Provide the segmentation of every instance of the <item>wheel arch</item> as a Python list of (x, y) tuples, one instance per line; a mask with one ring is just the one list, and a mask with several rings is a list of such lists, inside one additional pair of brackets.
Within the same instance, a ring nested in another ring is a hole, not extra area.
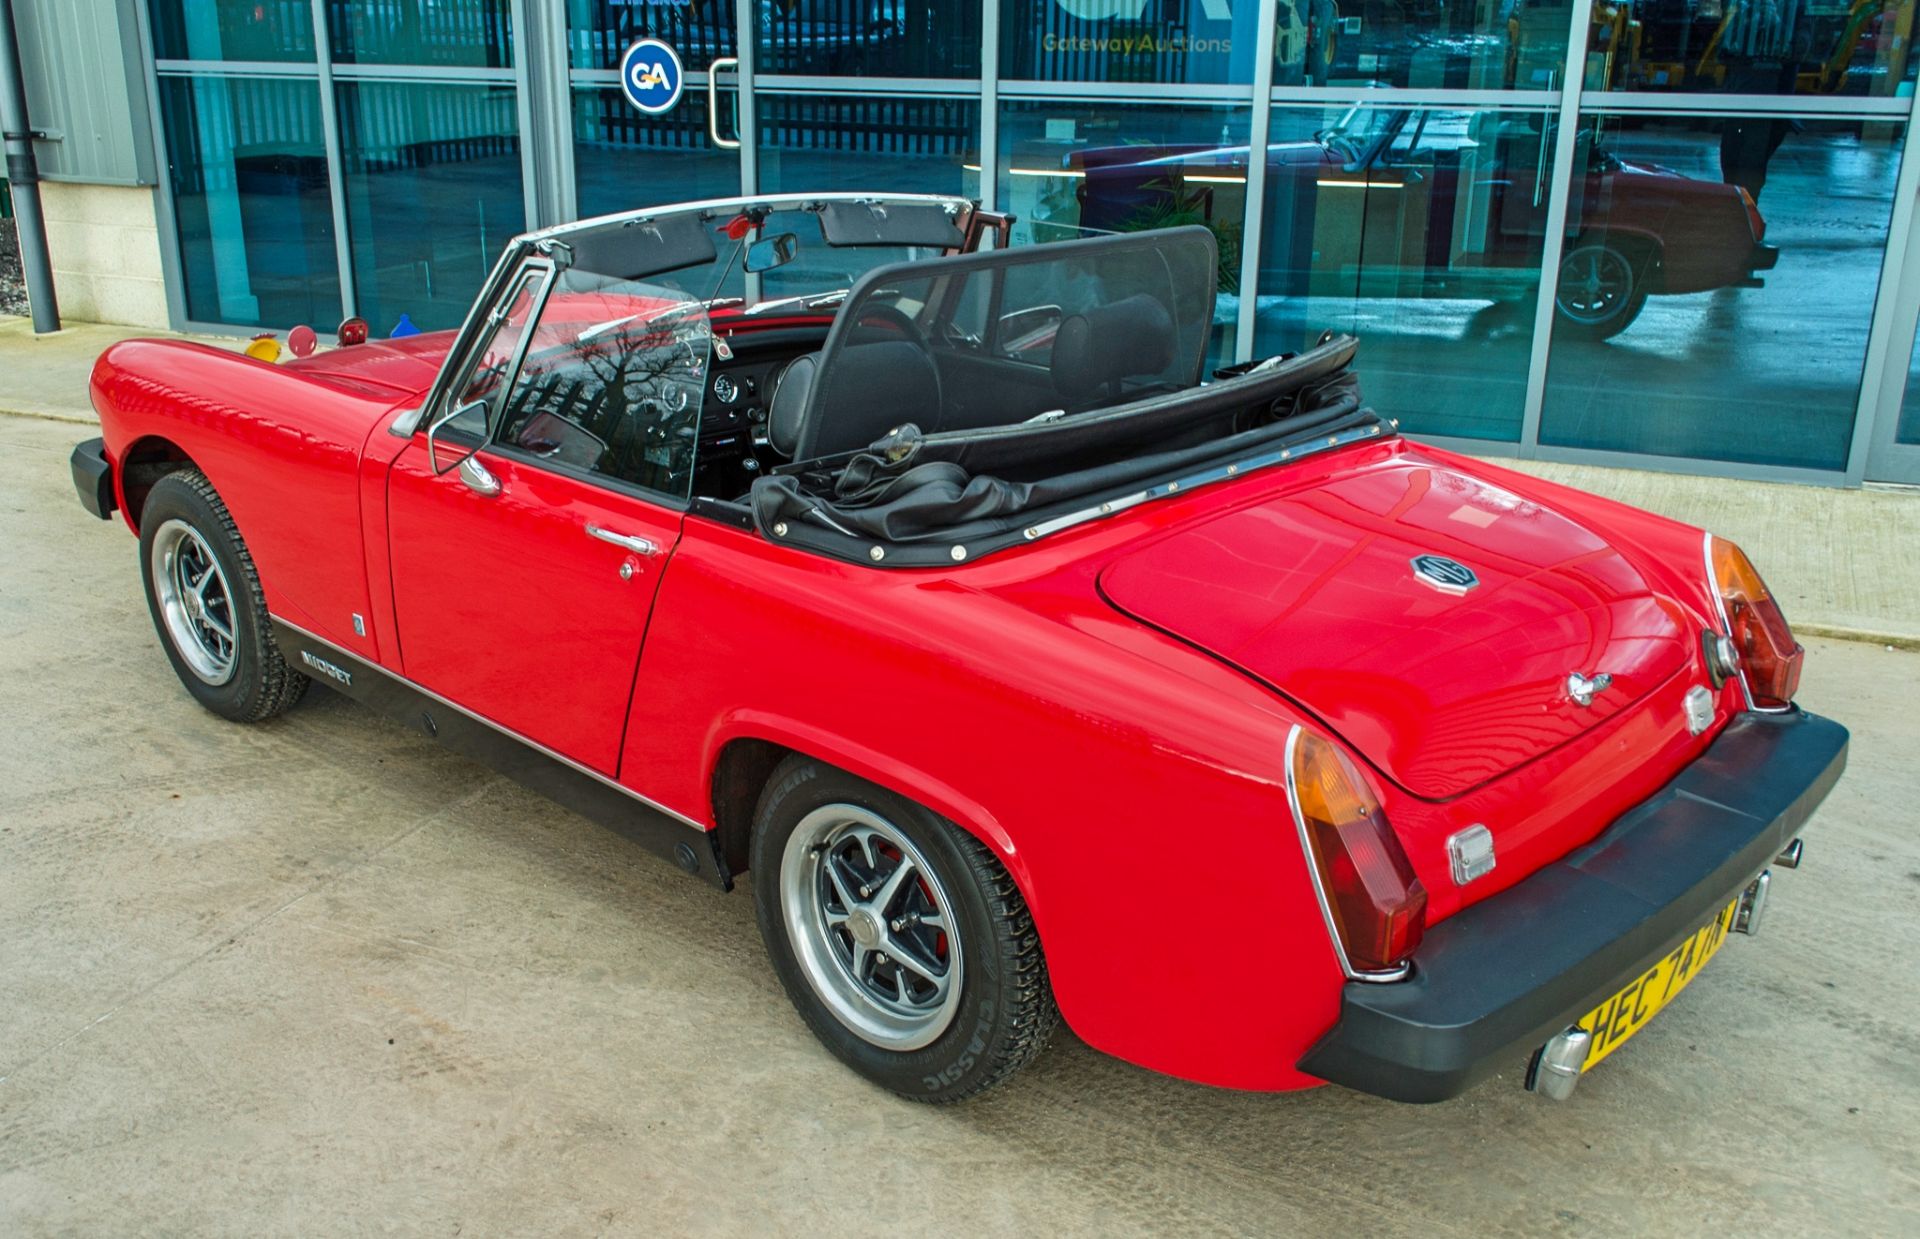
[(161, 435), (147, 435), (134, 440), (125, 450), (114, 472), (116, 495), (122, 514), (137, 535), (145, 502), (154, 484), (167, 474), (188, 469), (201, 469), (199, 463), (178, 444)]
[(933, 774), (847, 738), (829, 735), (786, 720), (761, 717), (740, 720), (715, 738), (706, 764), (709, 795), (721, 854), (733, 874), (745, 872), (754, 815), (761, 794), (777, 766), (790, 754), (805, 756), (882, 787), (948, 819), (988, 847), (1015, 882), (1039, 924), (1040, 914), (1027, 865), (999, 819), (986, 807)]

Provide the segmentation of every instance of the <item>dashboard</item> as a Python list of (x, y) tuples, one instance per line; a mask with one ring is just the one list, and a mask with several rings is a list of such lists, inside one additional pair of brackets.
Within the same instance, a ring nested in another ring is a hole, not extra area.
[(700, 421), (696, 492), (727, 500), (745, 495), (755, 477), (778, 460), (766, 443), (766, 425), (770, 403), (779, 376), (793, 359), (821, 347), (823, 330), (780, 330), (733, 337), (727, 341), (728, 358), (716, 347), (710, 363)]

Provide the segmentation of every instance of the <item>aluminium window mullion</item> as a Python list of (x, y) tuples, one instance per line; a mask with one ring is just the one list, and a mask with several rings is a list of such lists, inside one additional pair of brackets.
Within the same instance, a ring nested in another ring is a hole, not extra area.
[(1882, 263), (1862, 368), (1862, 377), (1845, 473), (1847, 485), (1861, 485), (1877, 446), (1892, 446), (1905, 392), (1920, 305), (1920, 245), (1916, 245), (1915, 217), (1920, 209), (1920, 91), (1910, 101)]
[(997, 0), (982, 0), (982, 40), (980, 74), (977, 84), (979, 92), (979, 192), (982, 208), (988, 212), (997, 212), (999, 183), (998, 160), (999, 121), (998, 108), (998, 81), (1000, 62), (1000, 27), (1001, 7)]
[(1265, 208), (1265, 188), (1273, 106), (1273, 62), (1277, 30), (1277, 0), (1261, 0), (1258, 17), (1255, 70), (1251, 87), (1252, 105), (1241, 233), (1241, 252), (1237, 310), (1232, 359), (1236, 362), (1251, 359), (1255, 345), (1259, 270)]
[(1520, 458), (1531, 458), (1536, 454), (1547, 379), (1550, 343), (1557, 296), (1558, 273), (1564, 247), (1580, 113), (1586, 38), (1594, 0), (1574, 0), (1569, 17), (1569, 34), (1558, 106), (1552, 169), (1548, 189), (1548, 207), (1541, 259), (1519, 445)]
[(312, 0), (311, 9), (314, 29), (316, 64), (316, 87), (318, 91), (323, 144), (327, 168), (343, 322), (358, 315), (358, 300), (348, 219), (348, 207), (345, 188), (345, 166), (334, 83), (330, 35), (326, 22), (325, 0)]

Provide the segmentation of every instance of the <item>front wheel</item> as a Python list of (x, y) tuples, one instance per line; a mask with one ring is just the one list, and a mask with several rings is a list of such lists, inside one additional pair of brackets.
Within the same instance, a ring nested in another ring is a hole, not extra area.
[(205, 476), (191, 469), (167, 474), (152, 486), (141, 513), (141, 562), (150, 611), (167, 655), (186, 690), (208, 709), (233, 721), (254, 722), (273, 717), (297, 703), (310, 682), (286, 662), (272, 640), (270, 622), (255, 568), (229, 512)]
[(1556, 290), (1556, 310), (1562, 329), (1590, 339), (1606, 339), (1620, 333), (1636, 319), (1647, 301), (1651, 262), (1604, 238), (1574, 241), (1562, 257)]
[(975, 838), (916, 804), (820, 762), (794, 756), (774, 772), (757, 811), (750, 859), (759, 924), (773, 967), (803, 1020), (833, 1053), (865, 1078), (909, 1098), (931, 1102), (954, 1102), (993, 1087), (1026, 1065), (1044, 1048), (1058, 1020), (1037, 933), (1019, 890), (993, 854)]

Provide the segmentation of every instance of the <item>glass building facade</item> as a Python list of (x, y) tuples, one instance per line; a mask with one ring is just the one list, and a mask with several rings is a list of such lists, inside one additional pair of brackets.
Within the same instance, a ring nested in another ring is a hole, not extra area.
[[(1016, 242), (1197, 223), (1213, 232), (1221, 260), (1212, 349), (1220, 362), (1304, 348), (1329, 329), (1361, 336), (1360, 373), (1370, 400), (1414, 433), (1483, 452), (1835, 483), (1920, 480), (1920, 152), (1916, 152), (1912, 0), (914, 0), (145, 0), (181, 325), (275, 329), (362, 314), (380, 331), (455, 325), (506, 238), (527, 228), (659, 203), (746, 193), (857, 189), (962, 193), (1016, 214)], [(667, 114), (647, 117), (624, 101), (616, 69), (625, 47), (647, 35), (673, 44), (686, 68), (685, 97)]]

